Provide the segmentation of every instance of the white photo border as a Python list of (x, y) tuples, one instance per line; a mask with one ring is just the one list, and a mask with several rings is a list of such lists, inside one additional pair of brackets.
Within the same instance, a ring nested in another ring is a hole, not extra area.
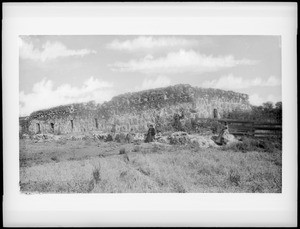
[[(3, 60), (2, 80), (3, 84), (3, 141), (4, 177), (3, 216), (4, 226), (297, 226), (297, 64), (296, 44), (297, 26), (297, 3), (182, 3), (175, 3), (3, 3), (3, 50), (2, 54)], [(19, 58), (18, 35), (147, 35), (274, 35), (281, 36), (282, 44), (282, 89), (283, 113), (283, 185), (281, 194), (223, 194), (219, 193), (165, 194), (52, 194), (28, 195), (19, 193), (19, 146), (18, 142), (19, 94)]]

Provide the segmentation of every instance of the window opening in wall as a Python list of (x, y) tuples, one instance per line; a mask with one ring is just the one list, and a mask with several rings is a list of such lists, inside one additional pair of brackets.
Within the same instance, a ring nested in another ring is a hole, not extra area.
[(54, 123), (50, 123), (51, 131), (54, 132)]
[(96, 117), (95, 119), (95, 125), (98, 130), (98, 121)]
[(70, 120), (71, 124), (71, 128), (73, 131), (74, 125), (73, 124), (73, 120)]
[(217, 109), (214, 109), (213, 112), (213, 116), (214, 118), (218, 118), (218, 113)]
[(37, 133), (40, 133), (40, 124), (38, 122), (36, 125), (37, 129)]

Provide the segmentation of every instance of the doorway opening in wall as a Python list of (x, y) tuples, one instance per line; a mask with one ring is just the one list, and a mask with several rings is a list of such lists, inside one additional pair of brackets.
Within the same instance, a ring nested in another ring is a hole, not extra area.
[(217, 109), (214, 109), (213, 112), (213, 118), (217, 119), (218, 117), (218, 113)]
[(36, 132), (37, 134), (40, 133), (40, 124), (38, 122), (36, 125)]
[(50, 123), (51, 131), (54, 132), (54, 123)]
[(74, 126), (73, 125), (73, 120), (70, 120), (71, 124), (71, 128), (73, 131)]
[(98, 121), (96, 117), (95, 119), (95, 125), (98, 130)]

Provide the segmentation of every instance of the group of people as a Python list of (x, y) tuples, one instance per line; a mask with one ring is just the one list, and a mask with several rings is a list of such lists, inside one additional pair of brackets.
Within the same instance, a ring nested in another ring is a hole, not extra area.
[[(153, 126), (154, 125), (150, 124), (149, 127), (148, 131), (146, 135), (145, 142), (153, 142), (155, 138), (156, 132), (157, 132)], [(114, 123), (111, 130), (111, 134), (114, 135), (115, 135), (116, 130), (116, 126)], [(132, 128), (129, 134), (130, 135), (134, 134), (133, 133), (133, 129)]]
[[(214, 139), (215, 143), (219, 145), (223, 145), (227, 143), (226, 140), (226, 135), (230, 134), (229, 133), (228, 127), (228, 123), (226, 122), (225, 122), (223, 127), (218, 136)], [(153, 142), (155, 139), (156, 131), (152, 124), (150, 124), (148, 130), (145, 140), (146, 143)], [(115, 125), (113, 125), (113, 127), (111, 131), (114, 132), (116, 131)]]

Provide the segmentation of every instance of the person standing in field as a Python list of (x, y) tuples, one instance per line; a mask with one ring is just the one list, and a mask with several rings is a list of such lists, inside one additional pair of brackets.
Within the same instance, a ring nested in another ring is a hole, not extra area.
[(147, 136), (145, 140), (145, 142), (153, 142), (154, 140), (155, 135), (156, 133), (154, 128), (152, 124), (150, 124), (148, 131)]
[(228, 123), (226, 122), (225, 121), (224, 126), (221, 131), (216, 140), (215, 141), (217, 144), (222, 145), (227, 143), (226, 139), (228, 138), (225, 136), (229, 134)]

